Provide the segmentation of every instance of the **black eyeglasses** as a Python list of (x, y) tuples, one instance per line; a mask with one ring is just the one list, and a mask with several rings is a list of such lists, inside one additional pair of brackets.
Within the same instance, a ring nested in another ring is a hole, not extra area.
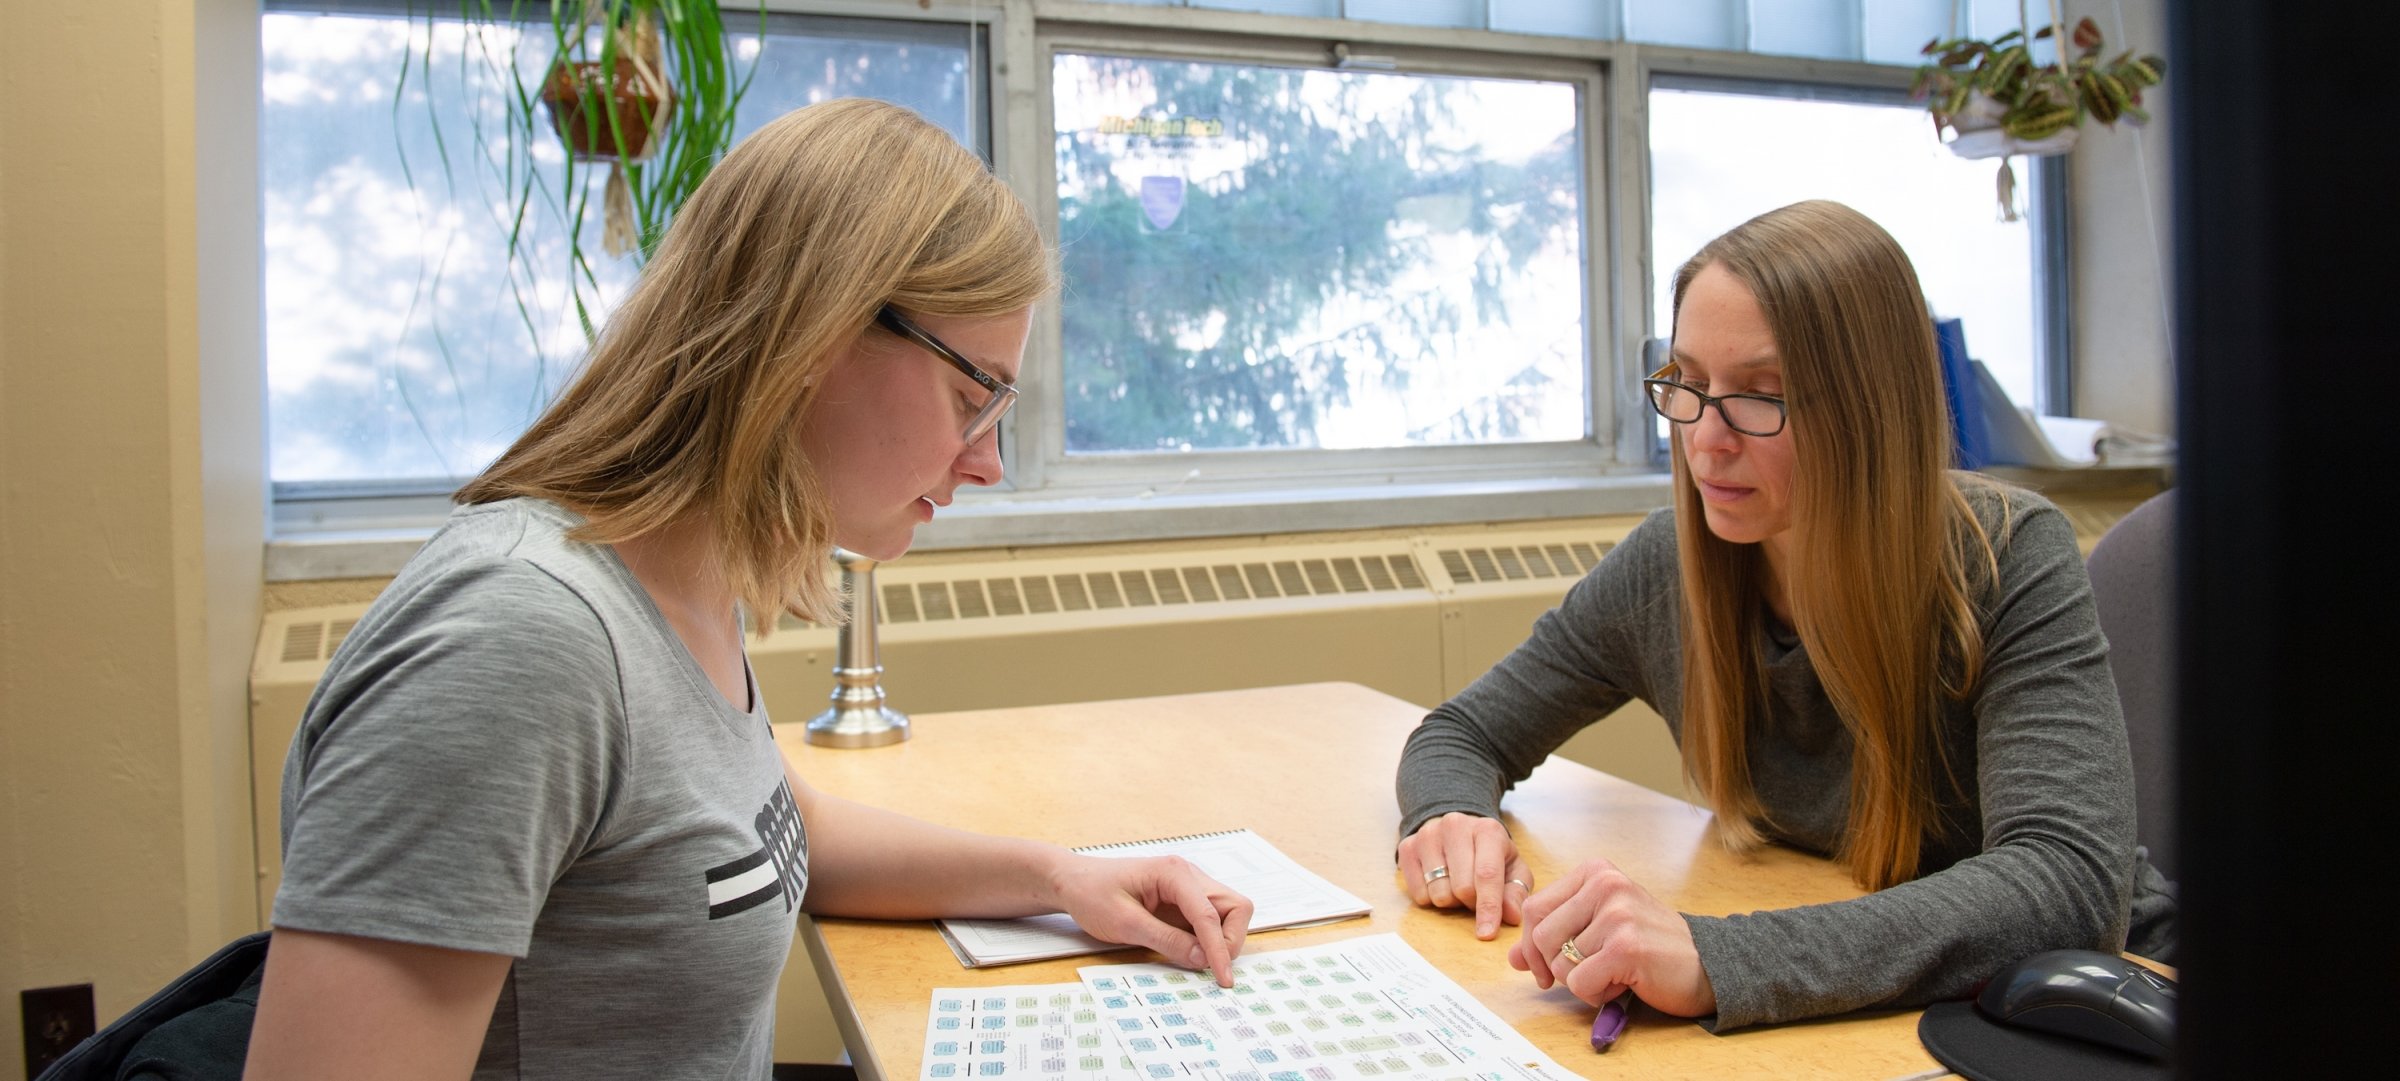
[(971, 446), (993, 430), (1013, 406), (1018, 396), (1017, 388), (998, 379), (897, 312), (888, 304), (879, 309), (875, 319), (878, 325), (919, 345), (959, 370), (981, 386), (992, 392), (992, 396), (969, 421), (963, 433), (963, 440)]
[(1676, 366), (1671, 362), (1642, 381), (1656, 413), (1673, 422), (1684, 424), (1696, 423), (1709, 405), (1714, 404), (1729, 428), (1746, 435), (1768, 437), (1780, 434), (1787, 422), (1786, 404), (1782, 398), (1752, 394), (1713, 396), (1685, 384), (1662, 377)]

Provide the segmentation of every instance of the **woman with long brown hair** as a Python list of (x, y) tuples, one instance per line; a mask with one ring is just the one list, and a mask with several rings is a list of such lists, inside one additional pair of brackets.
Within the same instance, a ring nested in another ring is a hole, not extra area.
[(1013, 401), (1033, 306), (1053, 289), (1052, 261), (1028, 213), (982, 163), (938, 128), (894, 105), (849, 98), (787, 113), (735, 147), (686, 204), (573, 383), (498, 461), (459, 492), (460, 508), (382, 593), (331, 660), (287, 756), (282, 799), (284, 866), (246, 1076), (264, 1078), (767, 1078), (777, 985), (800, 911), (894, 919), (1066, 912), (1098, 938), (1150, 947), (1228, 982), (1251, 906), (1180, 859), (1100, 860), (1050, 845), (952, 831), (814, 791), (778, 753), (744, 653), (742, 631), (793, 610), (823, 622), (842, 618), (825, 570), (834, 545), (893, 559), (959, 488), (1001, 479), (994, 426)]
[[(1671, 363), (1644, 383), (1654, 409), (1672, 423), (1673, 508), (1653, 513), (1537, 624), (1530, 639), (1413, 732), (1401, 763), (1399, 874), (1419, 904), (1474, 909), (1480, 937), (1521, 922), (1510, 963), (1595, 1004), (1630, 990), (1656, 1009), (1724, 1028), (1962, 996), (2009, 960), (2060, 947), (2131, 949), (2161, 958), (2172, 950), (2172, 890), (2136, 848), (2128, 743), (2082, 563), (2069, 523), (2040, 496), (1948, 469), (1951, 442), (1929, 313), (1908, 258), (1881, 227), (1842, 204), (1807, 201), (1758, 216), (1711, 242), (1675, 275)], [(1498, 818), (1500, 796), (1575, 732), (1633, 698), (1652, 704), (1678, 739), (1688, 785), (1713, 812), (1717, 839), (1737, 850), (1775, 842), (1837, 858), (1870, 893), (1854, 901), (1720, 918), (1675, 913), (1602, 857), (1587, 860), (1556, 883), (1536, 884)]]

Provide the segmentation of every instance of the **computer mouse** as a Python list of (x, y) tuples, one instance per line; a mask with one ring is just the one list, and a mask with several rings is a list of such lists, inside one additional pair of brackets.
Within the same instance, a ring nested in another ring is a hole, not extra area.
[(2002, 968), (1976, 998), (1977, 1010), (1997, 1022), (2104, 1045), (2153, 1060), (2166, 1058), (2173, 1046), (2177, 995), (2175, 982), (2121, 956), (2090, 950), (2064, 949), (2033, 955)]

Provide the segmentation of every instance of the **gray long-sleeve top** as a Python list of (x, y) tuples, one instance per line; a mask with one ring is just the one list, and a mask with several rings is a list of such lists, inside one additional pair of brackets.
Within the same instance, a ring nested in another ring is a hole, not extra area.
[[(2172, 890), (2135, 850), (2133, 784), (2127, 739), (2082, 560), (2064, 515), (2040, 496), (1968, 482), (1963, 486), (1998, 547), (1999, 580), (1979, 602), (1987, 654), (1982, 679), (1967, 701), (1946, 701), (1941, 731), (1966, 800), (1943, 807), (1941, 827), (1924, 846), (1919, 878), (1854, 900), (1724, 917), (1685, 916), (1719, 1003), (1710, 1030), (1965, 996), (2008, 961), (2056, 947), (2122, 949), (2130, 922), (2172, 926)], [(1501, 796), (1575, 732), (1638, 696), (1662, 714), (1679, 742), (1682, 734), (1678, 557), (1672, 509), (1653, 513), (1536, 624), (1531, 638), (1460, 694), (1432, 712), (1410, 737), (1398, 771), (1403, 838), (1430, 818), (1456, 811), (1497, 818)], [(1846, 830), (1852, 743), (1796, 635), (1769, 620), (1763, 651), (1769, 680), (1769, 711), (1751, 734), (1748, 759), (1770, 839), (1818, 854), (1835, 852)]]

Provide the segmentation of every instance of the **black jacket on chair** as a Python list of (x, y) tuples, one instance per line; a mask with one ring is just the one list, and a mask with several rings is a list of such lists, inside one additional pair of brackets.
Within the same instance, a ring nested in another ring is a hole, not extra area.
[(269, 941), (269, 932), (260, 932), (235, 940), (51, 1064), (34, 1081), (229, 1081), (241, 1077)]

